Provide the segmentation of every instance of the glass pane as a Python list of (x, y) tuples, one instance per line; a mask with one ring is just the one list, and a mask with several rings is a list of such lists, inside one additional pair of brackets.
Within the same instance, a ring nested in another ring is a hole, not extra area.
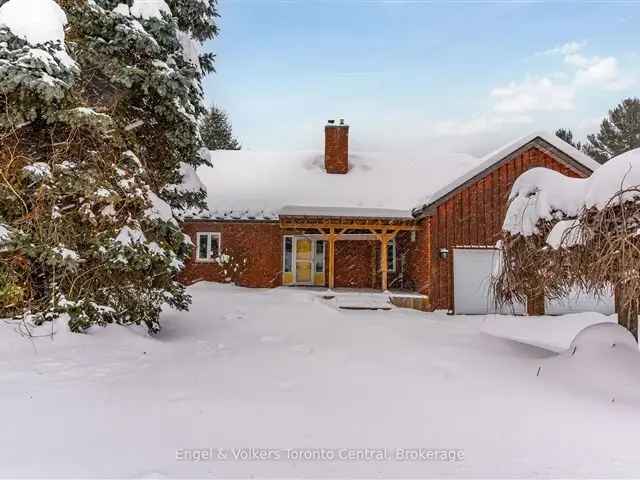
[(387, 251), (387, 267), (388, 271), (395, 271), (396, 246), (395, 241), (389, 241)]
[(316, 242), (315, 261), (315, 269), (316, 273), (324, 273), (324, 241), (319, 240)]
[(216, 235), (211, 235), (211, 258), (216, 258), (220, 255), (219, 248), (219, 237)]
[(198, 238), (198, 258), (201, 259), (207, 259), (208, 246), (208, 242), (209, 236), (205, 234), (199, 234), (197, 238)]
[(293, 251), (292, 244), (293, 246), (293, 241), (292, 237), (286, 237), (284, 243), (284, 272), (292, 272), (292, 255)]

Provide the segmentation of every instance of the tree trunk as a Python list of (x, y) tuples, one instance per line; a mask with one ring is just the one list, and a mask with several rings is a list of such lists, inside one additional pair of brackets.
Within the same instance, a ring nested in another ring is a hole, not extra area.
[(615, 297), (616, 311), (618, 315), (618, 323), (630, 331), (634, 336), (637, 342), (638, 338), (638, 318), (639, 310), (638, 299), (634, 298), (627, 298), (624, 289), (624, 287), (618, 286), (615, 291)]
[(543, 292), (530, 292), (527, 296), (527, 314), (531, 316), (540, 316), (545, 315), (545, 298)]

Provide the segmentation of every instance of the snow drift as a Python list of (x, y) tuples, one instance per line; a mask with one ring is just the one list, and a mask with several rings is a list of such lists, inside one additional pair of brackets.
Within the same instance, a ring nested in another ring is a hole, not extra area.
[(555, 357), (547, 359), (541, 366), (538, 375), (546, 381), (561, 383), (565, 388), (587, 394), (596, 400), (614, 403), (637, 404), (640, 400), (640, 393), (638, 389), (640, 382), (640, 351), (632, 334), (623, 327), (615, 323), (598, 323), (585, 328), (578, 333), (567, 350)]

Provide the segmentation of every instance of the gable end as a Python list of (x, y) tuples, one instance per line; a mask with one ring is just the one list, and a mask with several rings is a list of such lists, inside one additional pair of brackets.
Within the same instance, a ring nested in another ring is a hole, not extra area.
[(567, 154), (563, 152), (542, 138), (537, 136), (536, 138), (493, 163), (486, 168), (449, 191), (435, 199), (431, 199), (429, 203), (413, 210), (414, 217), (418, 220), (432, 215), (438, 206), (457, 194), (498, 169), (505, 164), (510, 162), (529, 150), (536, 148), (556, 160), (581, 177), (588, 177), (593, 171)]

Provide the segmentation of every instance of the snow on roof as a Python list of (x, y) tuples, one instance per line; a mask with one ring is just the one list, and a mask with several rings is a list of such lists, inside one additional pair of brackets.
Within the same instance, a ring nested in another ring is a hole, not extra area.
[(279, 212), (279, 216), (299, 216), (322, 217), (359, 218), (397, 219), (414, 219), (410, 210), (385, 209), (381, 208), (360, 208), (338, 207), (319, 207), (297, 206), (285, 206)]
[(593, 172), (600, 167), (600, 164), (582, 152), (572, 146), (555, 135), (544, 132), (535, 132), (530, 134), (501, 147), (482, 158), (476, 166), (457, 178), (452, 182), (428, 196), (424, 202), (417, 206), (417, 210), (428, 206), (443, 197), (514, 152), (536, 139), (540, 138), (567, 155), (577, 162)]
[[(384, 209), (388, 212), (402, 210), (403, 217), (409, 215), (411, 209), (422, 197), (462, 174), (477, 164), (479, 160), (467, 154), (438, 153), (434, 152), (354, 153), (349, 155), (350, 171), (346, 174), (327, 174), (324, 168), (324, 154), (320, 152), (260, 152), (242, 150), (238, 151), (211, 151), (212, 167), (200, 167), (197, 172), (208, 191), (209, 218), (220, 219), (254, 219), (275, 220), (283, 207), (287, 205), (295, 205), (303, 207), (333, 207), (353, 209)], [(359, 211), (358, 216), (373, 212)]]

